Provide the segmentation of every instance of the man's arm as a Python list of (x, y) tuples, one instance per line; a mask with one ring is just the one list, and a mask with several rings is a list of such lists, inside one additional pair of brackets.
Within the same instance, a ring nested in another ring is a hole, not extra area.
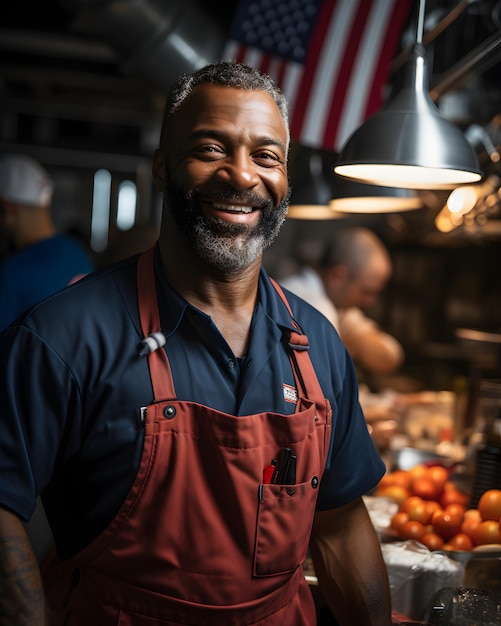
[(321, 591), (324, 598), (340, 626), (391, 626), (391, 602), (387, 571), (382, 555), (378, 539), (363, 501), (360, 497), (350, 504), (327, 511), (320, 511), (315, 514), (310, 545), (310, 551)]
[(351, 308), (340, 313), (340, 336), (353, 359), (363, 367), (375, 373), (391, 373), (401, 366), (404, 360), (404, 351), (400, 343), (393, 337), (379, 328), (375, 322), (364, 315), (360, 309)]
[(38, 564), (22, 522), (16, 515), (0, 507), (0, 624), (7, 624), (11, 626), (46, 626), (44, 594)]

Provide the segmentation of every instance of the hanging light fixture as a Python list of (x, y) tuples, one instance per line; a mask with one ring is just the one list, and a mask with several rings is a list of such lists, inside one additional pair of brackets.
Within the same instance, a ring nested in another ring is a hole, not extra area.
[(438, 230), (442, 232), (449, 232), (465, 224), (466, 216), (485, 213), (489, 210), (489, 206), (496, 205), (499, 200), (498, 196), (500, 180), (496, 175), (490, 175), (482, 183), (470, 186), (468, 185), (455, 188), (450, 194), (441, 210), (435, 218), (435, 225)]
[(293, 191), (290, 205), (288, 211), (287, 217), (291, 219), (319, 220), (332, 219), (337, 217), (334, 211), (329, 208), (329, 201), (332, 196), (332, 191), (330, 186), (327, 182), (322, 173), (323, 162), (321, 156), (317, 153), (311, 153), (308, 157), (307, 166), (306, 170), (307, 174), (304, 180), (293, 186)]
[(482, 177), (474, 150), (458, 127), (442, 118), (428, 93), (428, 82), (424, 49), (422, 42), (424, 22), (425, 0), (419, 2), (419, 10), (416, 40), (404, 88), (386, 108), (372, 116), (352, 134), (342, 151), (334, 170), (337, 174), (379, 185), (401, 188), (418, 189), (434, 189), (449, 188), (462, 184), (469, 184), (479, 181)]
[(408, 189), (378, 186), (349, 179), (335, 174), (333, 186), (334, 196), (329, 203), (329, 208), (337, 213), (385, 213), (407, 211), (422, 208), (423, 204), (417, 193)]

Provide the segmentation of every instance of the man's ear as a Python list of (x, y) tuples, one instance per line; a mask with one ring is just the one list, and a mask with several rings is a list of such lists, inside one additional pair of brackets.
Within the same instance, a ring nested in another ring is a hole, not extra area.
[(165, 183), (165, 157), (163, 153), (160, 149), (156, 149), (154, 154), (152, 170), (153, 181), (158, 192), (163, 192)]

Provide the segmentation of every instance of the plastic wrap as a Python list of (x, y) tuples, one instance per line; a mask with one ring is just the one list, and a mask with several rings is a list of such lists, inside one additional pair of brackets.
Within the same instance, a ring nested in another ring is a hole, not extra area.
[(458, 587), (463, 584), (464, 572), (464, 564), (453, 560), (443, 553), (431, 551), (421, 544), (413, 540), (408, 541), (382, 544), (383, 557), (387, 567), (393, 608), (413, 620), (423, 620), (427, 618), (430, 612), (433, 597), (440, 590), (447, 587)]

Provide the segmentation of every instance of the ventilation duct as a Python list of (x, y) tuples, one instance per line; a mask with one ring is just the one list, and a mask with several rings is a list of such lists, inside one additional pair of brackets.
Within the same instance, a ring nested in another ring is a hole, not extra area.
[(191, 0), (60, 0), (65, 7), (76, 14), (72, 28), (77, 32), (90, 36), (110, 45), (117, 52), (119, 68), (124, 74), (143, 77), (151, 83), (162, 93), (166, 93), (170, 86), (180, 75), (221, 59), (226, 34), (221, 27), (198, 3)]

